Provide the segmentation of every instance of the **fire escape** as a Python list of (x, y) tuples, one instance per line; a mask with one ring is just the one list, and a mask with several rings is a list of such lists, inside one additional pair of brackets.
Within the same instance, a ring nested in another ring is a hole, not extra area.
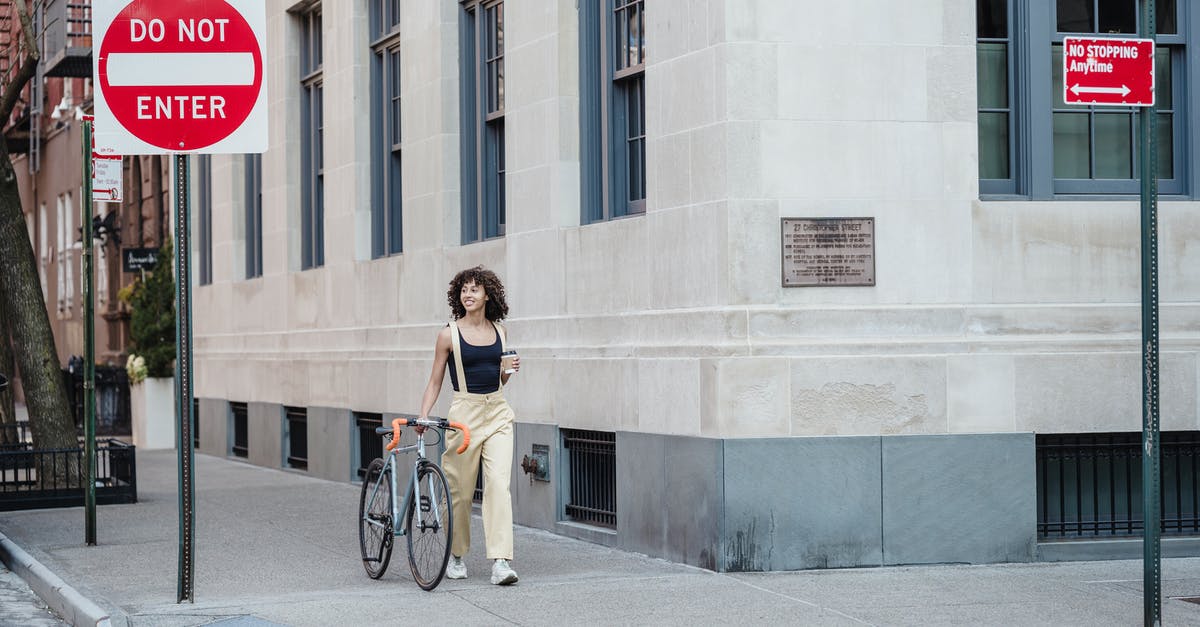
[[(32, 24), (34, 31), (41, 33), (41, 59), (35, 75), (24, 89), (10, 119), (4, 122), (4, 134), (10, 154), (29, 154), (30, 172), (38, 171), (40, 164), (42, 121), (45, 105), (45, 78), (88, 78), (92, 76), (91, 3), (65, 0), (47, 0), (43, 3), (33, 3)], [(19, 16), (14, 3), (27, 0), (0, 0), (0, 83), (7, 84), (19, 67), (21, 28)]]

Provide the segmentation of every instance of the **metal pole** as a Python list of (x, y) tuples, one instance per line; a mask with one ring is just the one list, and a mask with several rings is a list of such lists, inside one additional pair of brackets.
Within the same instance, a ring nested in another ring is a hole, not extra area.
[(176, 366), (176, 414), (178, 418), (177, 435), (179, 497), (179, 549), (177, 603), (194, 602), (194, 480), (193, 471), (194, 449), (192, 435), (192, 340), (190, 287), (189, 194), (189, 168), (187, 155), (175, 154), (174, 159), (176, 213), (175, 218), (176, 336), (177, 355)]
[[(1157, 210), (1157, 107), (1152, 105), (1141, 109), (1139, 158), (1141, 187), (1141, 261), (1143, 412), (1143, 437), (1144, 587), (1144, 625), (1161, 625), (1161, 501), (1159, 397), (1159, 368)], [(1156, 39), (1156, 16), (1154, 0), (1139, 0), (1141, 38)]]
[(88, 546), (96, 545), (96, 501), (95, 487), (97, 471), (95, 433), (95, 349), (93, 283), (93, 237), (92, 224), (93, 202), (92, 177), (92, 121), (84, 119), (82, 127), (83, 179), (83, 192), (81, 200), (82, 230), (84, 326), (85, 340), (84, 375), (83, 383), (85, 416), (84, 420), (85, 460), (86, 471), (85, 482), (85, 541)]

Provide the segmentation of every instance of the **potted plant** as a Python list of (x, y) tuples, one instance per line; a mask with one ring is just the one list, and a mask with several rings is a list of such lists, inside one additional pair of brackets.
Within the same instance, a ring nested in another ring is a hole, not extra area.
[(175, 446), (175, 427), (176, 423), (174, 383), (175, 335), (175, 289), (171, 263), (173, 257), (171, 240), (167, 240), (158, 252), (156, 265), (119, 292), (119, 298), (131, 308), (130, 328), (131, 344), (126, 369), (129, 376), (133, 443), (143, 449), (171, 448)]

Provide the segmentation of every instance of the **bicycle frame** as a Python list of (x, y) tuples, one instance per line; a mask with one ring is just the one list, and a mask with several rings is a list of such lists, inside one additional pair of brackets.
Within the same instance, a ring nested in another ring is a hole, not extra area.
[[(418, 477), (421, 462), (426, 460), (426, 449), (424, 434), (418, 434), (416, 444), (394, 448), (387, 452), (384, 467), (377, 479), (371, 493), (371, 499), (374, 499), (380, 488), (384, 475), (388, 473), (391, 478), (388, 488), (391, 492), (393, 534), (396, 538), (405, 535), (408, 531), (407, 526), (409, 522), (407, 517), (401, 518), (401, 512), (406, 512), (415, 497), (415, 503), (421, 503), (421, 489)], [(398, 494), (397, 467), (396, 456), (400, 453), (408, 453), (413, 451), (417, 453), (412, 469), (412, 473), (403, 503), (399, 503)], [(434, 508), (434, 513), (437, 524), (442, 525), (441, 512)], [(368, 523), (375, 526), (382, 526), (380, 522), (366, 519)], [(429, 480), (431, 487), (433, 479)]]

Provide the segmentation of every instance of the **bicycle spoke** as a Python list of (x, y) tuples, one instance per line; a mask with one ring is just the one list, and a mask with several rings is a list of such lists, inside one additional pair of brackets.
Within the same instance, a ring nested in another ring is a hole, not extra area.
[(431, 590), (439, 584), (443, 577), (446, 564), (449, 558), (450, 533), (452, 529), (449, 492), (442, 470), (430, 461), (418, 467), (418, 484), (425, 483), (420, 498), (415, 498), (406, 512), (409, 527), (408, 544), (410, 566), (415, 580), (424, 590)]
[(364, 479), (360, 498), (359, 519), (359, 533), (361, 556), (365, 569), (370, 577), (379, 578), (384, 574), (390, 560), (393, 535), (391, 476), (391, 470), (381, 459), (375, 459), (370, 465)]

